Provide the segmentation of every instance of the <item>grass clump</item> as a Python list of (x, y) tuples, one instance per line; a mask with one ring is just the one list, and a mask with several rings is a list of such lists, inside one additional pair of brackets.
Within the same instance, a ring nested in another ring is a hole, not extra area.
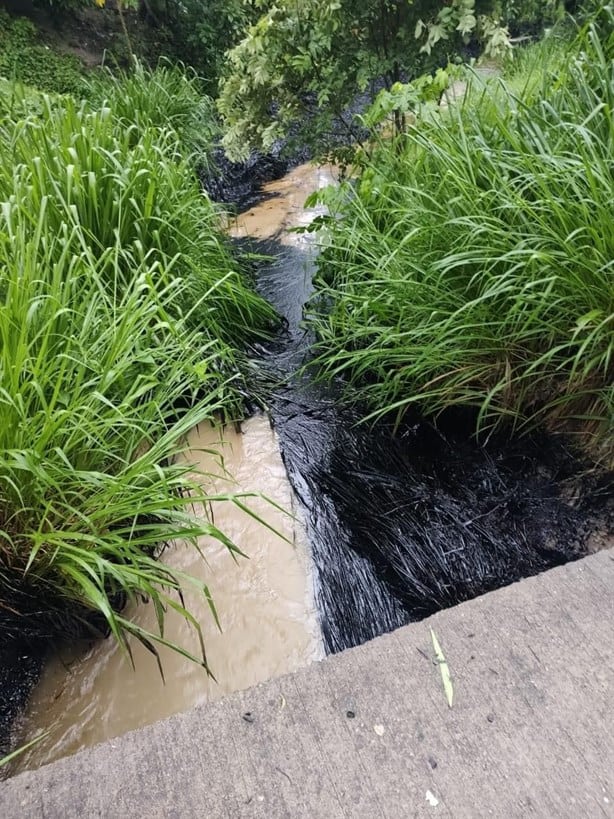
[[(212, 338), (237, 346), (258, 334), (267, 333), (274, 319), (274, 311), (248, 288), (219, 229), (219, 215), (212, 203), (201, 191), (189, 161), (184, 157), (182, 139), (172, 128), (144, 127), (142, 123), (130, 125), (124, 116), (118, 118), (108, 105), (96, 111), (69, 98), (61, 101), (46, 98), (42, 114), (6, 126), (0, 136), (0, 193), (15, 197), (20, 215), (25, 221), (45, 207), (45, 229), (64, 238), (64, 246), (55, 245), (55, 252), (80, 254), (85, 246), (101, 256), (107, 248), (118, 247), (123, 251), (114, 264), (126, 282), (133, 277), (134, 257), (162, 263), (163, 270), (172, 260), (187, 284), (175, 300), (175, 311), (189, 316)], [(196, 314), (192, 306), (205, 291), (211, 294)], [(227, 346), (221, 357), (232, 360), (233, 346)]]
[[(26, 114), (24, 105), (7, 109), (0, 125), (0, 628), (1, 639), (71, 637), (94, 630), (110, 631), (129, 652), (129, 634), (155, 652), (155, 641), (164, 643), (164, 610), (175, 608), (201, 632), (182, 603), (181, 584), (195, 582), (158, 562), (159, 551), (170, 541), (208, 535), (235, 549), (214, 523), (194, 518), (193, 504), (225, 500), (241, 504), (240, 496), (208, 497), (181, 457), (186, 430), (205, 419), (237, 415), (241, 406), (241, 349), (251, 338), (267, 336), (277, 318), (269, 305), (253, 293), (241, 275), (218, 228), (218, 213), (196, 183), (178, 130), (128, 115), (133, 88), (126, 84), (123, 110), (116, 113), (111, 102), (98, 109), (67, 99), (40, 98), (36, 113)], [(159, 632), (147, 634), (121, 614), (125, 603), (148, 598), (158, 614)]]
[(613, 6), (608, 3), (568, 50), (550, 56), (561, 71), (556, 80), (541, 66), (541, 74), (515, 72), (512, 89), (503, 78), (486, 83), (475, 80), (464, 101), (426, 116), (405, 134), (376, 148), (356, 182), (345, 182), (336, 199), (320, 261), (313, 320), (319, 339), (317, 347), (324, 377), (343, 375), (376, 417), (393, 412), (400, 418), (414, 404), (430, 415), (457, 405), (474, 409), (480, 430), (507, 422), (517, 429), (538, 423), (578, 427), (610, 444), (614, 404), (614, 314), (612, 206), (614, 199), (614, 63)]
[(88, 97), (100, 105), (108, 104), (115, 116), (132, 129), (133, 138), (151, 128), (165, 130), (171, 129), (179, 135), (185, 152), (191, 154), (191, 159), (204, 164), (210, 161), (210, 156), (219, 132), (219, 128), (214, 103), (203, 91), (203, 82), (193, 69), (161, 59), (153, 70), (136, 59), (130, 71), (118, 70), (93, 73), (88, 80)]

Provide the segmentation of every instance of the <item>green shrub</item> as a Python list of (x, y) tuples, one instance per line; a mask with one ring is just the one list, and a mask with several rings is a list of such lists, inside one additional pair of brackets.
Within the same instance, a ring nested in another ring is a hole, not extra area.
[(25, 18), (12, 18), (4, 11), (0, 9), (0, 76), (32, 86), (45, 91), (64, 94), (68, 93), (80, 97), (85, 92), (84, 75), (80, 61), (75, 56), (56, 52), (43, 44), (33, 23)]
[[(161, 0), (152, 0), (150, 5), (166, 36), (162, 53), (171, 58), (194, 66), (202, 77), (207, 93), (214, 94), (217, 90), (218, 80), (226, 52), (240, 40), (249, 26), (255, 22), (268, 4), (260, 0), (256, 3), (243, 0), (208, 0), (207, 4), (196, 0), (185, 0), (181, 3), (168, 3)], [(161, 31), (157, 25), (156, 31)]]
[[(566, 13), (565, 3), (560, 0), (504, 0), (501, 4), (501, 12), (504, 20), (514, 28), (533, 28), (537, 29), (546, 25), (551, 25), (561, 19)], [(574, 11), (577, 4), (573, 1), (569, 6), (568, 12)]]
[(477, 78), (465, 101), (428, 116), (395, 142), (381, 143), (357, 182), (343, 185), (319, 263), (318, 299), (313, 320), (319, 337), (319, 358), (324, 376), (344, 375), (376, 417), (394, 411), (399, 417), (415, 404), (431, 415), (455, 405), (476, 408), (480, 429), (507, 421), (518, 428), (528, 423), (579, 424), (609, 440), (614, 411), (614, 314), (612, 206), (614, 199), (614, 89), (613, 34), (600, 39), (593, 24), (571, 50), (560, 78), (515, 82), (525, 93), (513, 94), (502, 80), (484, 85)]

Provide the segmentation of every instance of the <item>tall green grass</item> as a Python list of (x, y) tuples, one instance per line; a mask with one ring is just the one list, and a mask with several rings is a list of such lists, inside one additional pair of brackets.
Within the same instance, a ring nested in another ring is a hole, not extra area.
[(346, 182), (337, 197), (321, 253), (313, 320), (319, 340), (317, 346), (323, 377), (344, 376), (358, 397), (369, 404), (372, 418), (395, 412), (399, 419), (412, 405), (432, 415), (456, 405), (475, 409), (479, 430), (506, 423), (517, 430), (537, 423), (583, 430), (610, 444), (614, 404), (614, 234), (611, 227), (614, 196), (614, 45), (612, 4), (605, 5), (602, 18), (590, 24), (567, 51), (549, 56), (558, 68), (556, 77), (533, 62), (535, 72), (515, 70), (512, 89), (504, 78), (486, 83), (475, 78), (464, 101), (427, 116), (406, 134), (377, 148), (356, 183)]
[(185, 152), (190, 153), (190, 159), (204, 166), (210, 163), (212, 150), (219, 133), (218, 119), (213, 100), (203, 93), (203, 83), (194, 70), (181, 64), (173, 64), (161, 59), (155, 69), (149, 69), (136, 59), (130, 71), (101, 71), (91, 74), (87, 83), (87, 95), (93, 105), (107, 105), (113, 110), (114, 116), (131, 129), (131, 134), (134, 139), (148, 129), (172, 130), (179, 135)]
[[(34, 639), (75, 636), (93, 630), (110, 631), (128, 652), (130, 634), (155, 652), (155, 642), (164, 643), (164, 613), (170, 606), (201, 630), (183, 605), (180, 586), (194, 582), (156, 560), (165, 543), (178, 539), (193, 541), (206, 534), (235, 549), (213, 522), (195, 518), (192, 504), (224, 501), (243, 505), (240, 495), (208, 496), (182, 456), (186, 431), (202, 420), (236, 416), (241, 406), (242, 347), (250, 338), (268, 335), (275, 320), (274, 311), (245, 283), (218, 228), (218, 214), (196, 182), (180, 133), (173, 127), (162, 128), (138, 116), (129, 123), (131, 85), (126, 85), (123, 113), (117, 114), (110, 103), (97, 110), (70, 100), (42, 97), (33, 115), (22, 105), (8, 107), (0, 124), (0, 638), (27, 637)], [(151, 599), (158, 616), (159, 632), (148, 634), (121, 614), (126, 602)], [(206, 586), (198, 584), (211, 606), (212, 616), (217, 616)]]
[[(191, 288), (176, 303), (184, 309), (203, 292), (212, 291), (203, 309), (202, 326), (213, 336), (240, 344), (257, 332), (268, 329), (275, 316), (272, 310), (247, 287), (219, 229), (219, 214), (199, 187), (179, 134), (172, 128), (144, 127), (142, 122), (131, 125), (108, 106), (96, 111), (69, 98), (61, 101), (43, 97), (43, 113), (0, 126), (0, 197), (14, 197), (26, 223), (32, 223), (32, 215), (39, 213), (45, 200), (45, 228), (54, 236), (62, 234), (75, 254), (87, 247), (97, 254), (116, 245), (142, 260), (150, 254), (164, 265), (174, 259)], [(132, 275), (132, 257), (117, 262), (129, 279)]]
[[(42, 234), (24, 241), (22, 229), (3, 235), (0, 269), (3, 302), (0, 312), (0, 474), (1, 478), (0, 599), (7, 609), (20, 615), (5, 622), (2, 636), (75, 636), (83, 631), (90, 613), (101, 611), (108, 627), (124, 645), (127, 632), (150, 640), (118, 612), (125, 602), (148, 596), (158, 608), (180, 605), (169, 592), (179, 586), (179, 579), (154, 559), (162, 544), (175, 538), (192, 538), (206, 531), (223, 540), (215, 527), (192, 520), (190, 503), (203, 497), (203, 490), (190, 480), (187, 466), (176, 463), (186, 429), (224, 408), (224, 386), (215, 374), (214, 352), (198, 331), (190, 331), (183, 320), (172, 320), (167, 313), (183, 284), (179, 277), (162, 287), (156, 281), (157, 268), (134, 260), (134, 278), (115, 290), (108, 282), (109, 268), (119, 251), (110, 248), (99, 260), (105, 276), (87, 254), (55, 258), (53, 243), (45, 253)], [(188, 391), (208, 387), (207, 399), (173, 422), (173, 404)]]

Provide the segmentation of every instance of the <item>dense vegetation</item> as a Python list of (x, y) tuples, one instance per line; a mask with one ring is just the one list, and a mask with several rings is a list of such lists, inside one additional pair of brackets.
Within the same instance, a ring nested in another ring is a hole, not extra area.
[(269, 148), (292, 128), (298, 128), (299, 138), (321, 152), (330, 147), (335, 128), (342, 124), (350, 137), (356, 138), (356, 124), (348, 109), (356, 95), (380, 78), (389, 86), (407, 74), (416, 76), (436, 64), (444, 53), (457, 51), (479, 30), (480, 13), (493, 7), (489, 0), (455, 0), (447, 4), (425, 0), (410, 3), (373, 0), (358, 4), (349, 0), (322, 0), (301, 4), (288, 0), (277, 0), (230, 54), (218, 104), (225, 123), (224, 145), (231, 158), (243, 159), (252, 147)]
[[(241, 412), (243, 349), (251, 339), (267, 337), (277, 320), (270, 306), (251, 291), (218, 229), (218, 213), (195, 180), (196, 163), (206, 163), (218, 133), (210, 92), (223, 72), (220, 100), (228, 152), (237, 159), (290, 133), (326, 152), (339, 125), (371, 129), (371, 138), (354, 155), (355, 175), (327, 197), (332, 212), (325, 227), (314, 315), (322, 377), (342, 375), (374, 416), (405, 413), (411, 405), (434, 414), (454, 405), (472, 408), (482, 429), (507, 421), (518, 427), (531, 423), (574, 424), (606, 441), (612, 422), (613, 311), (611, 230), (614, 80), (611, 2), (570, 46), (551, 39), (513, 64), (502, 81), (470, 80), (465, 102), (438, 108), (439, 96), (464, 57), (481, 49), (502, 58), (510, 49), (509, 32), (539, 31), (581, 5), (557, 0), (389, 0), (357, 4), (348, 0), (195, 2), (147, 1), (118, 4), (128, 72), (87, 74), (75, 58), (50, 51), (30, 22), (0, 13), (0, 259), (0, 628), (3, 638), (76, 634), (95, 628), (110, 630), (125, 647), (130, 633), (151, 646), (163, 637), (164, 608), (171, 606), (190, 619), (176, 593), (184, 579), (155, 560), (165, 542), (207, 534), (234, 548), (214, 525), (193, 519), (191, 502), (206, 499), (179, 457), (185, 432), (198, 421)], [(144, 634), (121, 613), (126, 601), (151, 598), (159, 615), (160, 634)], [(379, 83), (385, 87), (366, 116), (345, 115), (359, 90), (376, 94)], [(40, 1), (65, 20), (102, 3)], [(164, 53), (195, 66), (204, 76), (167, 61), (150, 70), (131, 57)], [(154, 32), (155, 47), (131, 36), (131, 31)], [(397, 134), (389, 140), (385, 118), (390, 114)]]
[[(214, 525), (194, 518), (191, 504), (206, 497), (180, 458), (185, 432), (199, 421), (241, 411), (241, 349), (249, 338), (268, 335), (276, 318), (271, 308), (248, 288), (218, 229), (219, 215), (198, 185), (185, 151), (195, 125), (198, 131), (200, 98), (193, 82), (177, 70), (162, 68), (153, 73), (141, 70), (128, 79), (119, 77), (106, 87), (106, 103), (97, 105), (5, 89), (0, 130), (0, 627), (2, 638), (76, 635), (95, 627), (111, 631), (125, 647), (129, 632), (153, 649), (152, 640), (165, 642), (162, 625), (165, 607), (173, 607), (192, 620), (176, 593), (183, 579), (155, 559), (165, 542), (207, 534), (234, 548)], [(160, 634), (145, 634), (120, 613), (125, 603), (146, 597), (153, 601), (159, 617)]]
[[(392, 140), (383, 140), (361, 158), (358, 176), (327, 197), (333, 213), (326, 222), (313, 317), (322, 372), (327, 377), (343, 375), (375, 418), (393, 412), (399, 418), (413, 405), (432, 415), (456, 405), (475, 409), (480, 430), (509, 421), (516, 428), (544, 422), (558, 429), (578, 429), (610, 447), (614, 412), (614, 308), (612, 206), (614, 199), (614, 7), (609, 2), (572, 43), (551, 38), (513, 63), (505, 79), (485, 81), (469, 76), (470, 90), (463, 101), (443, 108), (431, 105), (413, 113), (413, 125)], [(416, 93), (403, 97), (415, 104)]]
[[(79, 59), (65, 51), (90, 51), (90, 57), (113, 67), (130, 67), (134, 57), (152, 66), (161, 58), (189, 65), (197, 71), (204, 91), (214, 95), (226, 51), (239, 41), (248, 27), (259, 18), (263, 4), (254, 0), (208, 0), (207, 4), (194, 0), (184, 0), (180, 3), (169, 0), (117, 0), (107, 3), (103, 0), (34, 0), (34, 20), (45, 25), (39, 30), (30, 19), (12, 18), (5, 12), (0, 12), (0, 75), (11, 76), (49, 91), (70, 92), (82, 91), (79, 81), (83, 74)], [(9, 3), (16, 13), (27, 13), (26, 8), (17, 3)]]
[(563, 3), (558, 0), (426, 0), (369, 0), (359, 3), (349, 0), (314, 0), (308, 3), (297, 3), (292, 0), (276, 0), (230, 53), (223, 74), (218, 105), (225, 124), (224, 146), (232, 159), (243, 159), (253, 147), (268, 150), (279, 138), (294, 134), (300, 143), (310, 145), (315, 152), (336, 154), (340, 135), (355, 142), (361, 132), (355, 101), (360, 93), (364, 102), (383, 85), (389, 89), (401, 80), (412, 80), (452, 61), (460, 62), (481, 52), (490, 57), (500, 57), (510, 48), (509, 27), (523, 32), (528, 26), (537, 31), (576, 7), (576, 2)]
[(34, 24), (25, 17), (12, 17), (4, 10), (0, 8), (0, 76), (36, 87), (44, 91), (82, 95), (85, 89), (83, 68), (76, 55), (62, 54), (46, 46)]

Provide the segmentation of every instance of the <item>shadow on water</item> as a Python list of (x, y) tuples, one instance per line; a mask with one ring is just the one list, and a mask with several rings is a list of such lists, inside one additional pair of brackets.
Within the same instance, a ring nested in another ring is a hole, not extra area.
[(249, 240), (248, 249), (275, 258), (258, 270), (258, 289), (287, 318), (287, 331), (262, 356), (270, 382), (270, 409), (291, 483), (305, 511), (313, 557), (316, 595), (326, 650), (335, 653), (434, 612), (586, 554), (595, 530), (613, 531), (611, 484), (587, 477), (579, 482), (581, 467), (561, 440), (541, 434), (518, 439), (493, 438), (483, 447), (471, 436), (469, 420), (458, 414), (433, 423), (418, 417), (407, 421), (397, 433), (383, 423), (374, 428), (360, 424), (360, 409), (343, 406), (340, 387), (323, 388), (298, 369), (307, 362), (312, 340), (301, 325), (303, 306), (310, 294), (315, 255), (308, 244)]

